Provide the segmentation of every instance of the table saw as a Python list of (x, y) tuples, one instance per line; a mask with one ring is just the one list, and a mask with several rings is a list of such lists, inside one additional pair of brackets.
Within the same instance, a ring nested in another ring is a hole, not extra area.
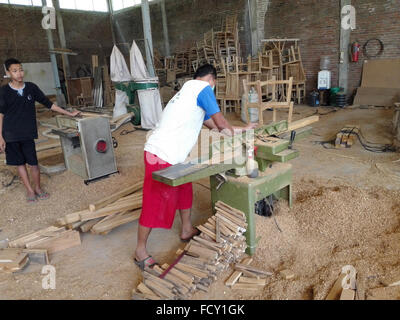
[[(200, 158), (184, 163), (175, 165), (163, 170), (153, 173), (153, 179), (171, 186), (177, 186), (204, 178), (210, 177), (212, 207), (215, 208), (216, 201), (221, 201), (244, 212), (247, 217), (248, 228), (246, 234), (248, 247), (246, 252), (252, 256), (255, 252), (257, 244), (254, 217), (256, 212), (262, 215), (269, 215), (259, 211), (270, 209), (272, 198), (279, 199), (286, 199), (291, 207), (292, 203), (292, 166), (289, 161), (299, 156), (299, 152), (291, 148), (291, 143), (311, 134), (312, 127), (304, 127), (296, 131), (296, 135), (292, 135), (287, 120), (267, 125), (253, 131), (230, 137), (220, 134), (217, 141), (210, 143), (209, 155), (204, 158)], [(255, 159), (258, 163), (259, 175), (254, 178), (247, 177), (246, 164), (247, 158), (245, 148), (250, 145), (255, 149)], [(293, 141), (289, 140), (291, 136)]]
[(63, 152), (66, 168), (84, 179), (85, 184), (92, 182), (118, 172), (115, 158), (114, 149), (115, 144), (112, 137), (111, 132), (112, 125), (107, 117), (98, 116), (94, 117), (78, 117), (74, 118), (63, 116), (57, 116), (56, 118), (58, 129), (52, 129), (52, 133), (60, 136), (61, 145)]

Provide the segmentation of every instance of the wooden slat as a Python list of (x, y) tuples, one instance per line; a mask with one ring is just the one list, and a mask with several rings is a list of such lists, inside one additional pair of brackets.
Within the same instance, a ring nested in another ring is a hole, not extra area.
[(29, 243), (25, 246), (30, 249), (46, 249), (49, 255), (50, 254), (64, 250), (70, 248), (81, 245), (80, 233), (77, 231), (69, 231), (64, 233), (60, 236), (46, 239), (40, 242), (33, 245)]
[(90, 204), (88, 209), (92, 212), (96, 211), (120, 199), (121, 198), (140, 190), (143, 186), (143, 182), (139, 182), (127, 188), (109, 196), (96, 203)]
[[(239, 279), (242, 275), (242, 272), (238, 271), (236, 271), (225, 281), (225, 285), (228, 286), (233, 286)], [(246, 258), (241, 261), (242, 264), (247, 265), (252, 264), (250, 263), (254, 260), (251, 258)]]

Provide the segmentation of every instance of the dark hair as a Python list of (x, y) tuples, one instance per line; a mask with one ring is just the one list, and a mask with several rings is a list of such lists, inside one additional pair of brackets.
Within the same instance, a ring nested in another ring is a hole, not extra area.
[(9, 58), (11, 59), (7, 59), (4, 64), (7, 71), (9, 71), (10, 66), (14, 64), (20, 64), (22, 63), (18, 60), (14, 58)]
[(198, 68), (194, 76), (194, 79), (204, 77), (210, 74), (214, 76), (215, 80), (217, 77), (217, 72), (215, 67), (210, 64), (205, 64)]

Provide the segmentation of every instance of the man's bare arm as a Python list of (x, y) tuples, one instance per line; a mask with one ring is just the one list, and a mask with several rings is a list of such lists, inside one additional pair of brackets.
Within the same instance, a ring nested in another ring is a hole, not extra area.
[(228, 122), (221, 112), (219, 112), (210, 117), (213, 120), (214, 124), (218, 130), (228, 135), (234, 135), (246, 130), (254, 129), (257, 125), (256, 123), (251, 123), (245, 127), (241, 127), (233, 126)]
[(203, 123), (208, 129), (213, 130), (215, 129), (218, 130), (218, 128), (213, 119), (211, 118), (207, 120)]
[(51, 110), (68, 116), (75, 117), (79, 115), (80, 113), (79, 111), (75, 110), (73, 112), (69, 112), (54, 104), (53, 104), (51, 108)]

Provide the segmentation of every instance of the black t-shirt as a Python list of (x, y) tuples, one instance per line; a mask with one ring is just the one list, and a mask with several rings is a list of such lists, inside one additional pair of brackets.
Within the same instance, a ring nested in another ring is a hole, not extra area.
[(53, 104), (35, 84), (27, 81), (21, 97), (17, 91), (11, 88), (8, 84), (0, 88), (0, 112), (4, 115), (2, 135), (6, 142), (12, 142), (30, 140), (38, 138), (36, 117), (35, 102), (38, 102), (50, 109)]

